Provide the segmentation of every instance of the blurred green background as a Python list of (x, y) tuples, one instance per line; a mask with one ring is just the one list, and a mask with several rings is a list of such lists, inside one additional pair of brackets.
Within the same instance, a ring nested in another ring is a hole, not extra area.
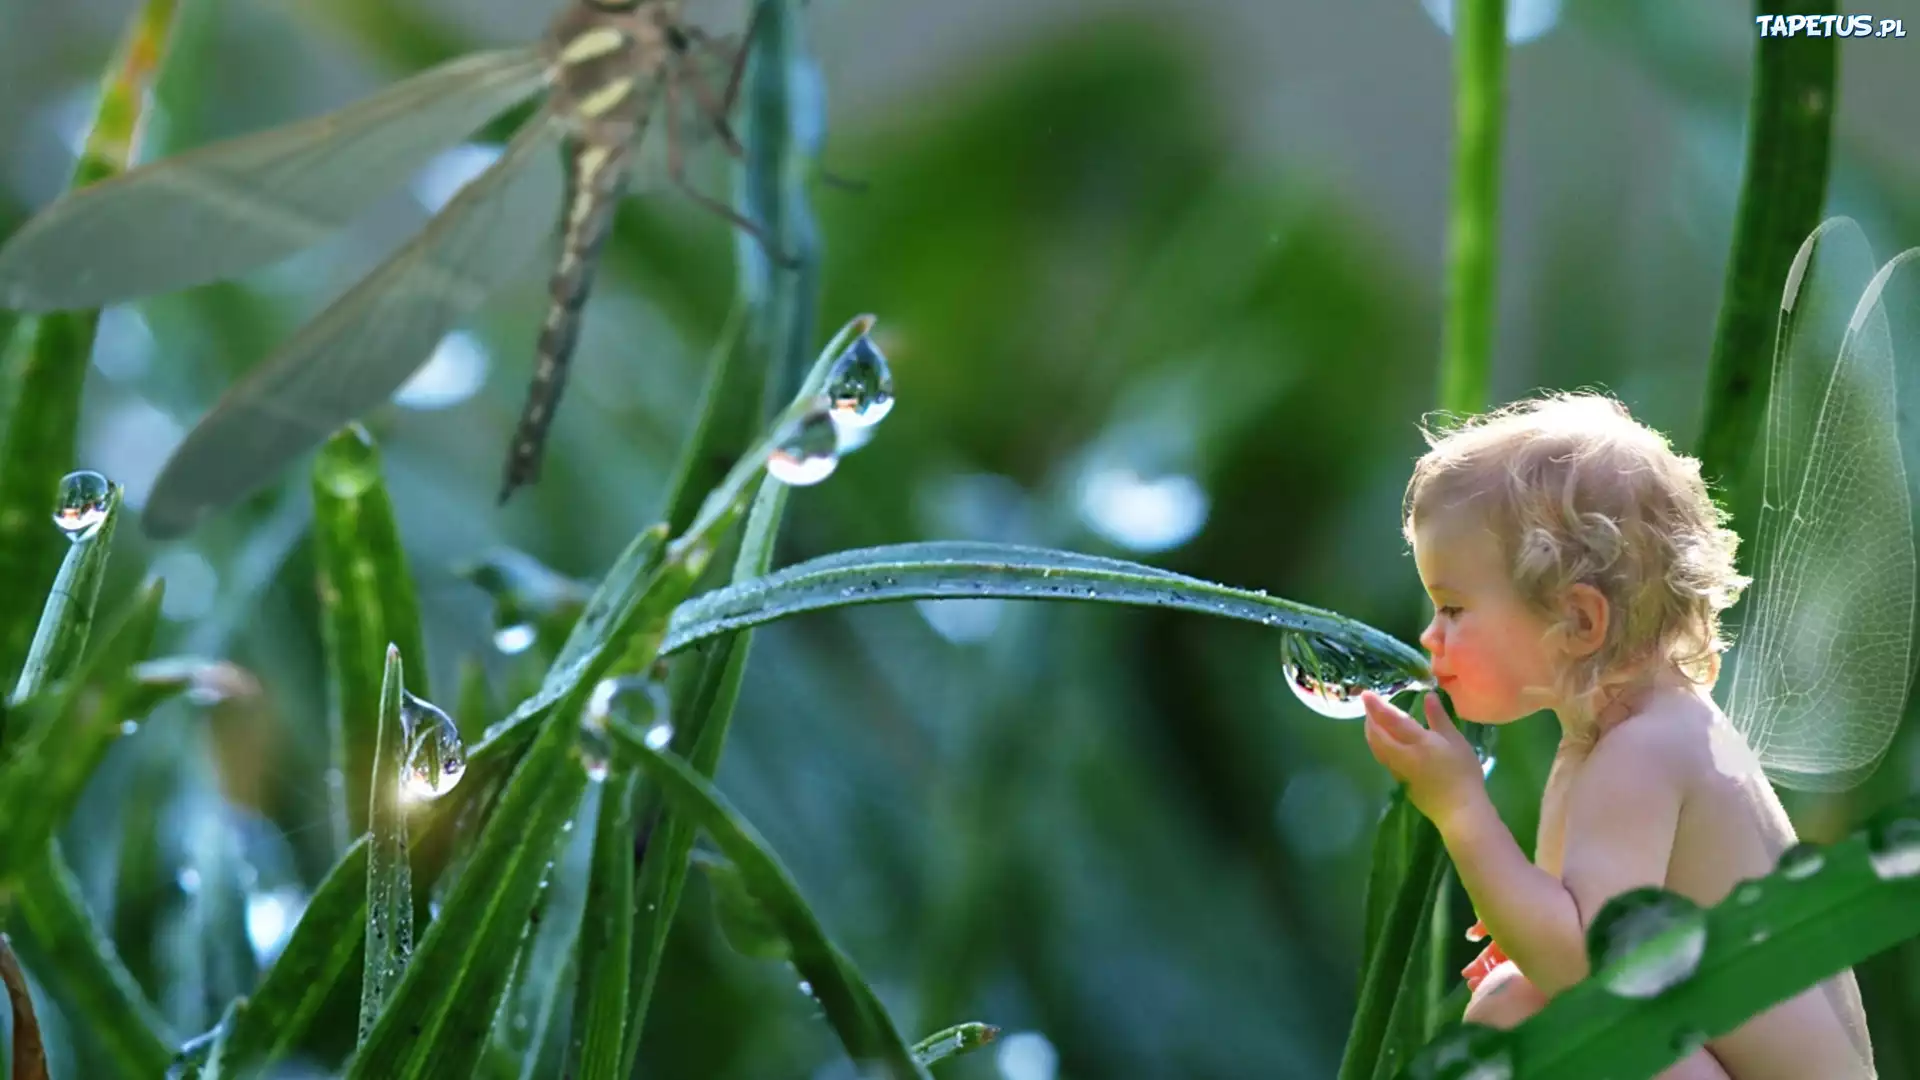
[[(1418, 0), (1318, 4), (1264, 0), (814, 0), (809, 29), (830, 105), (824, 167), (863, 186), (816, 188), (827, 260), (823, 328), (874, 312), (900, 400), (873, 444), (790, 502), (782, 563), (849, 547), (937, 538), (1010, 540), (1117, 555), (1341, 611), (1413, 642), (1428, 615), (1397, 521), (1421, 413), (1434, 404), (1451, 118), (1451, 39)], [(1367, 754), (1357, 725), (1312, 714), (1285, 690), (1270, 635), (1182, 613), (952, 600), (804, 617), (760, 632), (719, 785), (781, 854), (822, 919), (910, 1032), (975, 1018), (1004, 1027), (1002, 1043), (941, 1070), (956, 1078), (1332, 1076), (1353, 1010), (1368, 844), (1391, 783)], [(1742, 4), (1522, 0), (1511, 10), (1494, 401), (1546, 387), (1604, 386), (1687, 450), (1694, 447), (1738, 188), (1755, 21)], [(157, 547), (121, 529), (104, 598), (111, 606), (147, 573), (168, 579), (161, 652), (229, 656), (260, 688), (210, 709), (181, 704), (114, 749), (63, 841), (93, 903), (151, 997), (179, 1032), (203, 1031), (273, 949), (325, 866), (323, 686), (302, 473), (178, 543)], [(396, 404), (371, 415), (421, 595), (433, 685), (449, 700), (463, 658), (482, 659), (500, 692), (530, 658), (499, 648), (487, 596), (455, 574), (458, 563), (507, 547), (589, 580), (657, 513), (733, 283), (727, 228), (674, 192), (631, 198), (597, 284), (542, 482), (500, 510), (492, 499), (544, 299), (534, 275), (445, 344)], [(144, 145), (146, 158), (334, 107), (453, 52), (531, 39), (553, 13), (548, 0), (208, 0), (187, 6)], [(473, 146), (444, 160), (337, 242), (251, 278), (107, 312), (89, 380), (79, 461), (123, 484), (136, 511), (168, 450), (229, 381), (415, 227), (487, 154)], [(789, 968), (731, 952), (695, 874), (641, 1055), (645, 1076), (850, 1078)], [(130, 2), (0, 0), (0, 233), (58, 192)], [(1920, 7), (1907, 1), (1908, 41), (1844, 41), (1828, 209), (1860, 220), (1880, 259), (1920, 242)], [(1792, 801), (1804, 837), (1829, 840), (1886, 800), (1920, 788), (1920, 742), (1904, 735), (1873, 782), (1847, 798)], [(1505, 733), (1491, 783), (1526, 847), (1555, 731), (1543, 715)], [(1866, 980), (1878, 1020), (1920, 1010), (1910, 979)], [(206, 866), (245, 865), (244, 894), (216, 900), (197, 889)], [(57, 1068), (86, 1038), (50, 1017)], [(193, 924), (219, 928), (227, 944), (183, 947)], [(731, 30), (740, 5), (692, 5)], [(721, 162), (695, 169), (724, 194)], [(495, 717), (456, 716), (470, 737)]]

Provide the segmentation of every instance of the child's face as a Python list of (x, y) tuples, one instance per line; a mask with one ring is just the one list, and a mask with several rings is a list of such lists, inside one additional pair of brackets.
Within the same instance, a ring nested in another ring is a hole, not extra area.
[(1437, 610), (1419, 641), (1431, 655), (1431, 666), (1459, 716), (1479, 723), (1504, 724), (1557, 705), (1545, 688), (1552, 686), (1555, 656), (1545, 640), (1546, 622), (1527, 608), (1508, 577), (1495, 537), (1470, 513), (1443, 511), (1415, 523), (1414, 551), (1418, 572)]

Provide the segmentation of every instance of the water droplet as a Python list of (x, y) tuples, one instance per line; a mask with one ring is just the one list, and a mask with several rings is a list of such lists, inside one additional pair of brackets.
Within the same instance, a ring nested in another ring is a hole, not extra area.
[(651, 749), (663, 750), (670, 744), (673, 734), (670, 693), (662, 680), (647, 676), (626, 676), (601, 680), (591, 696), (582, 726), (582, 753), (591, 778), (605, 779), (610, 752), (605, 732), (608, 718), (616, 718), (627, 728), (642, 733), (642, 742)]
[(119, 727), (119, 731), (122, 736), (130, 736), (136, 733), (140, 727), (136, 720), (129, 719), (122, 721)]
[(1904, 879), (1920, 875), (1920, 817), (1896, 816), (1872, 823), (1868, 833), (1868, 848), (1870, 864), (1876, 876), (1884, 880)]
[(793, 486), (809, 486), (823, 481), (834, 472), (838, 464), (839, 438), (829, 410), (818, 407), (793, 423), (769, 455), (766, 466), (769, 474), (778, 481)]
[(61, 480), (53, 519), (56, 525), (67, 534), (70, 541), (77, 542), (91, 537), (105, 519), (111, 486), (108, 480), (99, 473), (91, 471), (77, 471), (68, 474)]
[(1757, 882), (1744, 882), (1734, 892), (1733, 897), (1736, 903), (1743, 906), (1752, 904), (1757, 902), (1763, 894), (1763, 887)]
[(1477, 1024), (1456, 1022), (1441, 1030), (1409, 1063), (1406, 1074), (1413, 1080), (1509, 1080), (1516, 1073), (1511, 1038), (1505, 1032)]
[(493, 644), (497, 650), (506, 655), (516, 655), (525, 651), (533, 645), (537, 638), (537, 630), (532, 624), (518, 623), (498, 629), (493, 636)]
[(1431, 683), (1359, 654), (1331, 640), (1290, 632), (1282, 640), (1283, 670), (1290, 688), (1303, 704), (1321, 715), (1339, 719), (1357, 718), (1365, 714), (1360, 692), (1370, 689), (1386, 698), (1410, 689), (1430, 689)]
[(1824, 865), (1824, 856), (1819, 848), (1812, 844), (1803, 842), (1794, 845), (1786, 850), (1780, 857), (1777, 868), (1781, 875), (1789, 880), (1803, 880), (1820, 871)]
[(810, 983), (804, 979), (798, 982), (798, 990), (802, 993), (812, 997), (813, 991)]
[(457, 785), (466, 770), (465, 746), (453, 719), (436, 706), (409, 692), (403, 691), (401, 716), (407, 748), (402, 783), (403, 796), (410, 801), (430, 800), (443, 795)]
[(884, 356), (868, 335), (864, 331), (836, 360), (827, 374), (824, 393), (828, 400), (835, 423), (844, 428), (864, 429), (875, 426), (887, 416), (894, 404), (893, 382), (889, 366)]
[(1616, 896), (1605, 904), (1589, 928), (1588, 947), (1591, 964), (1608, 990), (1623, 997), (1651, 998), (1689, 978), (1697, 969), (1706, 944), (1706, 919), (1698, 905), (1685, 897), (1656, 887), (1641, 887)]
[(200, 888), (201, 878), (198, 870), (192, 867), (186, 867), (179, 870), (176, 875), (176, 884), (183, 893), (190, 895), (196, 894)]

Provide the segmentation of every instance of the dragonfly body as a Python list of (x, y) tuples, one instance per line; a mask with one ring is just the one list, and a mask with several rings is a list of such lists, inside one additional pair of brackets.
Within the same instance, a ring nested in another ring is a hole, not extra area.
[[(665, 105), (669, 171), (693, 199), (752, 229), (727, 207), (690, 189), (681, 173), (676, 107), (683, 98), (699, 106), (702, 120), (738, 152), (725, 119), (738, 86), (740, 58), (681, 22), (682, 0), (571, 0), (535, 46), (479, 53), (446, 62), (327, 115), (175, 155), (74, 192), (47, 208), (0, 246), (0, 304), (25, 311), (95, 308), (228, 278), (298, 251), (328, 236), (486, 121), (542, 92), (546, 101), (493, 165), (462, 189), (423, 229), (234, 385), (191, 431), (156, 479), (141, 521), (151, 537), (170, 537), (272, 481), (295, 459), (388, 398), (428, 359), (440, 339), (559, 240), (549, 271), (550, 305), (538, 337), (528, 401), (510, 449), (501, 498), (537, 476), (541, 448), (564, 382), (599, 252), (657, 106)], [(703, 78), (699, 60), (724, 57), (733, 70), (722, 88)], [(551, 190), (551, 161), (562, 162), (562, 191)]]

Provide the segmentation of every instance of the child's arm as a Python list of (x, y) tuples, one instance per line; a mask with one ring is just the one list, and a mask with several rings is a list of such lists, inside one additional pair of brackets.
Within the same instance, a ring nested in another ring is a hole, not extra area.
[(1435, 822), (1475, 911), (1487, 931), (1534, 985), (1549, 997), (1585, 977), (1588, 969), (1580, 909), (1564, 881), (1530, 862), (1500, 818), (1482, 786), (1478, 799), (1470, 800), (1446, 818)]

